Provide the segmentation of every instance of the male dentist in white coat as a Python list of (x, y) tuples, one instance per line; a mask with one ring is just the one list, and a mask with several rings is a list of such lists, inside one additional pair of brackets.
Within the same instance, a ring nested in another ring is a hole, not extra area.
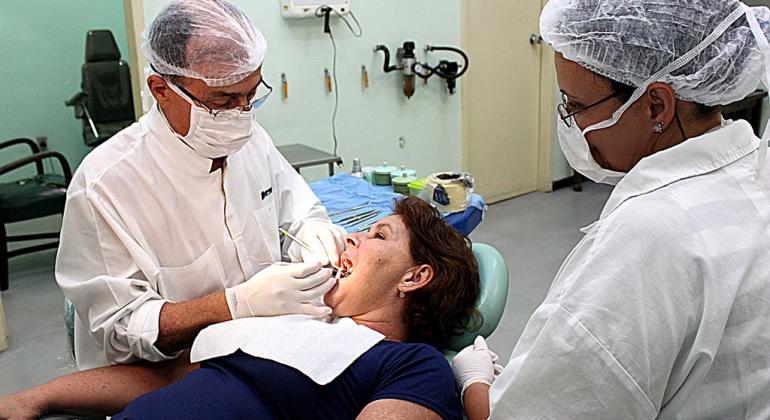
[[(331, 224), (325, 210), (305, 182), (279, 153), (263, 128), (256, 123), (254, 112), (272, 91), (260, 73), (267, 45), (262, 35), (239, 9), (224, 1), (183, 0), (167, 4), (146, 31), (142, 49), (153, 70), (146, 83), (157, 103), (150, 112), (89, 154), (80, 165), (69, 188), (56, 267), (56, 279), (66, 297), (76, 305), (75, 350), (79, 369), (144, 360), (154, 362), (175, 358), (190, 345), (199, 331), (207, 326), (236, 318), (301, 313), (322, 317), (331, 311), (316, 300), (334, 285), (330, 270), (320, 268), (329, 263), (336, 264), (344, 245), (344, 230)], [(281, 226), (311, 246), (314, 252), (303, 250), (293, 243), (281, 245), (278, 230)], [(295, 263), (279, 263), (283, 257)]]

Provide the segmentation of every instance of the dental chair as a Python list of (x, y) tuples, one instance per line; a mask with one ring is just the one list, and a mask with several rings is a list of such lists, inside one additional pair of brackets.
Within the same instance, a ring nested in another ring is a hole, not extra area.
[(83, 120), (82, 132), (85, 144), (90, 147), (95, 147), (135, 121), (134, 108), (129, 67), (127, 63), (121, 59), (121, 55), (112, 33), (108, 30), (92, 30), (87, 32), (84, 63), (81, 70), (82, 74), (81, 91), (64, 103), (75, 108), (75, 117)]
[[(494, 247), (481, 243), (473, 243), (472, 249), (478, 263), (481, 283), (480, 295), (476, 306), (483, 317), (483, 323), (476, 329), (467, 331), (452, 341), (447, 349), (442, 350), (449, 363), (456, 353), (468, 345), (472, 344), (478, 334), (488, 338), (496, 328), (499, 323), (504, 311), (508, 293), (509, 283), (509, 273), (505, 259)], [(65, 298), (65, 309), (64, 316), (69, 346), (74, 361), (74, 320), (75, 312), (74, 305)], [(91, 416), (44, 416), (47, 420), (80, 418), (83, 419), (93, 419)]]
[(478, 263), (481, 283), (481, 288), (477, 308), (483, 317), (483, 322), (479, 328), (467, 331), (462, 335), (454, 339), (443, 353), (450, 362), (456, 353), (472, 343), (477, 336), (481, 335), (487, 338), (494, 332), (502, 317), (507, 300), (509, 284), (509, 273), (505, 259), (494, 247), (481, 243), (473, 243), (472, 249)]

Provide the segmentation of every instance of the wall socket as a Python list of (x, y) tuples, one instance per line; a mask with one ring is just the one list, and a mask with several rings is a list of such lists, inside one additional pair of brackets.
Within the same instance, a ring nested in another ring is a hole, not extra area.
[(38, 136), (35, 138), (38, 145), (42, 151), (46, 151), (48, 148), (48, 140), (47, 136)]

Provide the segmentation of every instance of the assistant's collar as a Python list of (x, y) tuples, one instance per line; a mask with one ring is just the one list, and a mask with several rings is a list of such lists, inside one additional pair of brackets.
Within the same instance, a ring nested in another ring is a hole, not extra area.
[(157, 103), (146, 116), (145, 123), (148, 129), (158, 141), (154, 142), (160, 146), (156, 148), (162, 151), (165, 158), (192, 175), (204, 177), (215, 175), (212, 171), (212, 160), (201, 156), (183, 142), (174, 131), (173, 132), (159, 108)]
[(761, 141), (756, 137), (750, 124), (741, 119), (716, 130), (691, 139), (642, 159), (618, 184), (605, 205), (599, 220), (604, 219), (625, 201), (631, 198), (649, 193), (683, 179), (705, 174), (722, 168), (757, 150)]

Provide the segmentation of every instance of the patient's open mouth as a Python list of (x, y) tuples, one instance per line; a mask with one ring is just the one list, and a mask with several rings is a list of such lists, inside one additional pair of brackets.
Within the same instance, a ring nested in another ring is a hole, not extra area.
[(353, 265), (352, 260), (348, 257), (343, 255), (341, 258), (341, 263), (340, 278), (345, 278), (352, 274), (353, 269)]

